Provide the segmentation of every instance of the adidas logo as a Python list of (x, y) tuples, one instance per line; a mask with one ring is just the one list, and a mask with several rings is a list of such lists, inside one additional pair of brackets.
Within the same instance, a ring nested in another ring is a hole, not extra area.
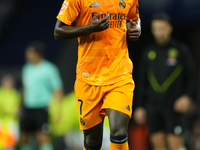
[(96, 8), (96, 7), (100, 8), (100, 6), (97, 2), (96, 0), (93, 2), (95, 3), (93, 3), (88, 7), (91, 8)]
[(123, 108), (126, 109), (129, 111), (130, 111), (130, 106), (129, 105)]

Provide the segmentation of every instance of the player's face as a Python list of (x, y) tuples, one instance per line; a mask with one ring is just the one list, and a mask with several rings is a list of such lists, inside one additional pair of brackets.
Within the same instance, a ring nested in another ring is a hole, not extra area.
[(162, 20), (154, 20), (151, 25), (152, 29), (152, 33), (155, 39), (158, 44), (165, 44), (170, 38), (172, 32), (172, 28), (170, 24), (166, 21)]
[(38, 58), (39, 57), (37, 53), (33, 47), (28, 47), (26, 50), (26, 60), (31, 63), (35, 63), (35, 62)]

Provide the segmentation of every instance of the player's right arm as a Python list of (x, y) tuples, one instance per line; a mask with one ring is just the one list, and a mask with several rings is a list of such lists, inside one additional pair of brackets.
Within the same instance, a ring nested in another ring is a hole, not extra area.
[(93, 17), (89, 25), (78, 27), (74, 27), (70, 25), (68, 25), (64, 23), (59, 20), (58, 19), (55, 26), (54, 35), (55, 39), (58, 40), (63, 40), (76, 38), (86, 34), (90, 34), (95, 32), (99, 32), (105, 30), (109, 28), (109, 24), (108, 15), (104, 18), (100, 20), (98, 20), (98, 17), (102, 14), (100, 13)]

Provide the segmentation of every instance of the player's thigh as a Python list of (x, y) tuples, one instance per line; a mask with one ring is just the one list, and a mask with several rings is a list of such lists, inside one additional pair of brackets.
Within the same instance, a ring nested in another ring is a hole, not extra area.
[(167, 148), (166, 139), (166, 134), (162, 131), (158, 131), (160, 132), (155, 132), (150, 134), (150, 141), (152, 145), (153, 149), (159, 150), (166, 149)]
[(103, 131), (103, 120), (102, 122), (98, 124), (93, 127), (89, 128), (91, 129), (83, 130), (84, 135), (84, 139), (87, 144), (91, 146), (95, 146), (100, 144), (102, 143)]
[(95, 126), (102, 122), (103, 119), (105, 115), (101, 114), (100, 111), (102, 107), (103, 103), (103, 101), (102, 99), (104, 94), (101, 89), (102, 89), (101, 86), (97, 86), (89, 85), (79, 80), (77, 80), (75, 84), (76, 99), (76, 103), (78, 111), (80, 127), (81, 130), (85, 130), (90, 129)]
[(128, 126), (130, 118), (128, 115), (119, 111), (110, 109), (105, 109), (109, 119), (110, 130), (110, 134), (116, 136), (122, 136), (126, 134), (127, 134)]
[(182, 136), (173, 134), (168, 134), (167, 137), (167, 143), (169, 147), (170, 150), (176, 150), (181, 148), (184, 147), (184, 144)]
[(107, 115), (108, 115), (110, 127), (110, 131), (111, 135), (119, 136), (121, 135), (125, 135), (127, 132), (127, 130), (129, 122), (132, 112), (132, 105), (133, 93), (135, 86), (135, 85), (132, 79), (127, 79), (129, 80), (122, 81), (117, 83), (113, 85), (108, 87), (109, 86), (106, 87), (108, 92), (107, 92), (105, 96), (104, 96), (102, 109), (104, 109), (105, 110)]
[[(128, 115), (129, 117), (130, 118), (132, 114), (132, 107), (133, 93), (135, 86), (135, 85), (132, 79), (127, 79), (129, 80), (122, 81), (110, 86), (106, 86), (104, 90), (106, 91), (106, 93), (103, 98), (103, 103), (102, 110), (107, 109), (115, 110), (116, 112), (112, 112), (112, 115), (109, 119), (116, 113), (119, 114), (118, 112), (120, 112), (122, 113), (121, 116), (125, 116)], [(125, 114), (127, 115), (124, 115)]]

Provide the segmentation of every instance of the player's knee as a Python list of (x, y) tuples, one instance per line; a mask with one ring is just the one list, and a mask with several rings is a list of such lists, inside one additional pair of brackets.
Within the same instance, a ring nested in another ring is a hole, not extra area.
[(94, 136), (90, 135), (86, 135), (88, 136), (85, 136), (84, 141), (84, 146), (86, 150), (100, 150), (102, 145), (102, 136), (98, 135)]
[(122, 136), (126, 134), (128, 129), (128, 126), (130, 118), (129, 116), (121, 112), (114, 110), (110, 109), (106, 109), (106, 113), (108, 114), (109, 120), (110, 130), (110, 134), (114, 136)]
[(122, 136), (126, 134), (127, 134), (127, 127), (125, 126), (119, 126), (115, 125), (111, 127), (110, 128), (110, 134), (114, 136)]
[(102, 135), (100, 134), (86, 134), (86, 132), (84, 132), (85, 134), (84, 139), (84, 143), (86, 150), (87, 148), (88, 146), (88, 148), (94, 150), (92, 149), (97, 150), (93, 148), (101, 147), (102, 143)]
[(125, 143), (128, 139), (128, 134), (123, 134), (125, 135), (118, 136), (110, 135), (110, 140), (112, 143), (121, 144)]
[(90, 147), (91, 150), (94, 150), (92, 149), (96, 150), (96, 147), (98, 150), (98, 147), (101, 147), (103, 134), (103, 123), (101, 123), (87, 130), (82, 131), (84, 132), (84, 139), (85, 147)]
[[(84, 141), (84, 146), (86, 150), (100, 150), (102, 145), (102, 142), (100, 141), (100, 143), (97, 142), (94, 142), (94, 141), (88, 141), (88, 142)], [(89, 143), (88, 143), (89, 142)]]
[(86, 142), (84, 143), (90, 147), (94, 147), (102, 144), (102, 138), (101, 138), (98, 136), (94, 137), (90, 136), (87, 136), (84, 141)]

